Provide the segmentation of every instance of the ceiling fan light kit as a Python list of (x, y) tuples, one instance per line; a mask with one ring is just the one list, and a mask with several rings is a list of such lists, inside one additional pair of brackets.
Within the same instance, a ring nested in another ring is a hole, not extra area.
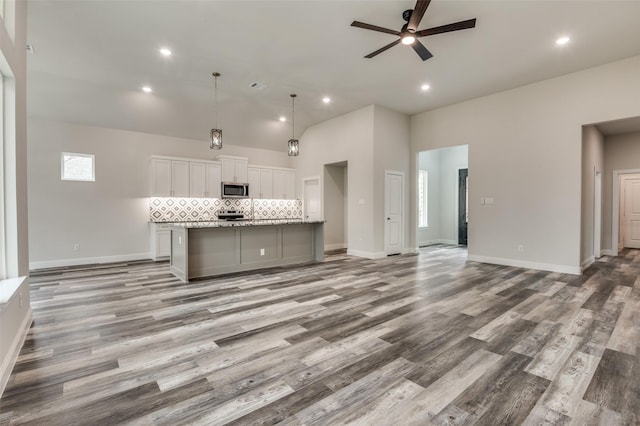
[(372, 58), (398, 44), (410, 45), (422, 60), (425, 61), (433, 56), (431, 52), (417, 39), (422, 37), (467, 29), (475, 27), (476, 22), (475, 18), (418, 31), (417, 29), (431, 1), (432, 0), (418, 0), (413, 10), (405, 10), (402, 15), (403, 18), (406, 22), (403, 26), (400, 31), (393, 30), (357, 21), (353, 21), (351, 26), (398, 36), (400, 38), (365, 56), (365, 58)]

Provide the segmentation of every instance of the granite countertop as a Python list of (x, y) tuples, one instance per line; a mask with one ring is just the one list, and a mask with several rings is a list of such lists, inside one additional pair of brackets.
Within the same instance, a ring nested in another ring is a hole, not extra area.
[(325, 221), (311, 221), (300, 219), (256, 219), (254, 220), (237, 220), (233, 221), (221, 220), (208, 221), (188, 222), (175, 222), (169, 223), (173, 226), (184, 228), (205, 228), (228, 227), (253, 226), (272, 225), (306, 224), (322, 223)]

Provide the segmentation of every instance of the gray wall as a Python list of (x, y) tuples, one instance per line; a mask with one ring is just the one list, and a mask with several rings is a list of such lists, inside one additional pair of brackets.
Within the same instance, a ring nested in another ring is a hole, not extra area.
[[(640, 55), (630, 58), (419, 114), (412, 117), (412, 154), (416, 160), (418, 152), (442, 147), (469, 144), (469, 166), (473, 181), (470, 187), (470, 211), (473, 216), (469, 229), (469, 259), (565, 272), (580, 273), (581, 243), (582, 125), (640, 116)], [(494, 197), (495, 205), (480, 205), (481, 197)], [(412, 164), (414, 182), (416, 162)], [(518, 245), (523, 245), (524, 251), (518, 251)]]
[(373, 236), (373, 204), (374, 200), (373, 169), (373, 134), (374, 106), (372, 105), (310, 127), (306, 130), (300, 139), (300, 155), (293, 160), (297, 173), (298, 187), (302, 188), (302, 179), (310, 177), (323, 177), (324, 165), (343, 162), (348, 162), (347, 231), (348, 249), (352, 254), (372, 256), (374, 251)]
[[(76, 125), (59, 122), (29, 119), (29, 193), (30, 261), (39, 267), (47, 266), (47, 262), (79, 263), (93, 259), (105, 261), (115, 260), (119, 257), (143, 258), (149, 253), (148, 200), (150, 184), (149, 157), (154, 154), (213, 160), (218, 154), (246, 156), (251, 164), (284, 167), (290, 166), (286, 153), (225, 145), (221, 151), (210, 151), (206, 138), (197, 141), (136, 132)], [(60, 176), (60, 156), (63, 151), (94, 154), (96, 182), (61, 181)], [(72, 246), (77, 243), (81, 249), (75, 252)]]
[[(410, 120), (408, 116), (376, 105), (371, 105), (310, 127), (304, 133), (300, 140), (300, 155), (294, 161), (300, 188), (305, 177), (323, 176), (325, 164), (347, 162), (348, 185), (347, 198), (347, 229), (348, 253), (355, 255), (373, 258), (385, 256), (384, 247), (384, 188), (385, 170), (402, 171), (405, 175), (405, 220), (404, 235), (405, 249), (409, 250), (414, 240), (410, 235), (410, 214), (409, 210), (410, 178)], [(323, 200), (325, 206), (328, 200)]]
[(612, 179), (614, 170), (640, 170), (640, 132), (613, 136), (604, 137), (604, 161), (603, 184), (603, 199), (602, 248), (612, 250), (612, 223), (613, 181)]
[[(594, 233), (595, 185), (595, 175), (597, 170), (602, 173), (602, 184), (604, 188), (604, 138), (601, 132), (594, 126), (584, 126), (582, 130), (582, 195), (581, 248), (581, 264), (584, 265), (592, 260), (594, 255), (593, 246)], [(601, 239), (601, 247), (607, 247)]]
[(410, 160), (410, 118), (406, 115), (380, 106), (374, 105), (374, 160), (373, 171), (374, 193), (373, 216), (374, 252), (385, 255), (385, 225), (386, 219), (385, 214), (385, 170), (398, 171), (404, 173), (404, 220), (403, 251), (411, 251), (415, 249), (414, 238), (410, 237), (415, 228), (411, 228), (410, 223), (411, 213), (409, 209), (411, 189)]

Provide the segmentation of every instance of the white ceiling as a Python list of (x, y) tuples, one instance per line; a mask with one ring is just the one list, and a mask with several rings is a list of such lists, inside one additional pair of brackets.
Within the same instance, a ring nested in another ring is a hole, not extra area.
[[(370, 104), (378, 104), (406, 114), (412, 114), (640, 54), (640, 1), (527, 1), (517, 0), (483, 1), (433, 0), (419, 28), (423, 29), (477, 17), (477, 28), (420, 39), (435, 56), (423, 63), (409, 46), (398, 45), (371, 60), (362, 57), (394, 40), (394, 36), (350, 27), (353, 19), (398, 30), (403, 24), (401, 12), (414, 6), (414, 1), (379, 0), (357, 1), (332, 0), (318, 1), (116, 0), (29, 1), (28, 42), (34, 46), (35, 54), (28, 56), (28, 115), (97, 126), (117, 128), (207, 141), (213, 122), (213, 71), (219, 71), (219, 125), (225, 133), (223, 142), (284, 151), (291, 134), (290, 122), (280, 123), (277, 117), (291, 114), (290, 93), (296, 93), (296, 138), (308, 126)], [(572, 38), (571, 44), (558, 49), (554, 40), (564, 33)], [(175, 53), (171, 58), (161, 57), (157, 50), (165, 45)], [(266, 84), (267, 88), (260, 92), (248, 87), (254, 80)], [(154, 87), (150, 95), (139, 90), (145, 83)], [(431, 85), (431, 90), (423, 94), (418, 87), (425, 82)], [(322, 95), (331, 95), (332, 103), (326, 106), (321, 100)]]

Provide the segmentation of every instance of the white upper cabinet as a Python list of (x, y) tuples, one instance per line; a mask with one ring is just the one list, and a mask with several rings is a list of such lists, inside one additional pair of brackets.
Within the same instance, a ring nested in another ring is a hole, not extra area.
[(289, 169), (248, 165), (248, 159), (241, 157), (219, 156), (220, 162), (175, 157), (152, 156), (151, 161), (151, 196), (164, 197), (221, 198), (221, 182), (249, 183), (249, 197), (256, 199), (296, 199), (295, 182), (295, 170)]
[(189, 166), (190, 168), (190, 197), (197, 198), (206, 198), (206, 164), (202, 163), (190, 162)]
[(151, 187), (152, 196), (167, 197), (189, 197), (189, 165), (188, 161), (161, 159), (151, 159)]
[(254, 166), (248, 166), (248, 172), (249, 194), (251, 198), (258, 199), (268, 199), (273, 198), (273, 169), (269, 168)]
[(168, 197), (172, 195), (171, 161), (162, 159), (152, 159), (151, 164), (151, 196)]
[(251, 166), (248, 169), (249, 196), (252, 198), (261, 198), (260, 191), (261, 187), (260, 174), (260, 168)]
[(279, 199), (296, 199), (295, 184), (295, 172), (287, 170), (273, 170), (273, 193), (272, 198)]
[(273, 197), (273, 171), (270, 169), (264, 169), (264, 168), (260, 170), (260, 180), (261, 198), (269, 199)]
[(243, 157), (223, 156), (219, 156), (218, 159), (221, 163), (222, 182), (247, 183), (248, 181), (248, 159)]
[(205, 196), (208, 198), (221, 198), (221, 164), (206, 163), (206, 175), (205, 179), (206, 187), (206, 192)]
[(197, 198), (220, 198), (221, 168), (220, 164), (215, 163), (195, 162), (189, 162), (190, 170), (190, 197)]
[(171, 161), (172, 171), (172, 197), (190, 197), (189, 186), (189, 162), (185, 161)]

